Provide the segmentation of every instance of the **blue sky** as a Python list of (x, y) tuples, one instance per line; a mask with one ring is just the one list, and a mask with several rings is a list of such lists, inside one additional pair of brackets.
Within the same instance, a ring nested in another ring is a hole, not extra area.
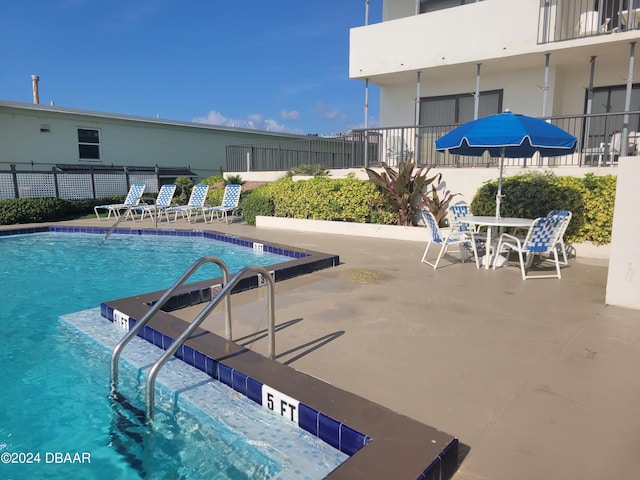
[[(0, 41), (3, 47), (0, 65), (0, 99), (32, 103), (31, 74), (38, 75), (40, 103), (65, 107), (149, 117), (307, 134), (331, 135), (362, 127), (364, 123), (364, 81), (348, 79), (349, 29), (364, 24), (365, 0), (274, 0), (31, 0), (27, 1), (2, 1), (0, 7)], [(378, 92), (371, 86), (369, 94), (369, 126), (377, 125)], [(373, 4), (369, 21), (374, 22)]]

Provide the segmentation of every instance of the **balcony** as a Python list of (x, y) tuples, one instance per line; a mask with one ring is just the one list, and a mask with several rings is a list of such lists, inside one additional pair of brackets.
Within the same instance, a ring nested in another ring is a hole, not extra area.
[(620, 33), (640, 29), (640, 0), (600, 0), (595, 2), (578, 2), (568, 1), (553, 3), (546, 0), (541, 0), (538, 35), (538, 41), (542, 44), (560, 41)]

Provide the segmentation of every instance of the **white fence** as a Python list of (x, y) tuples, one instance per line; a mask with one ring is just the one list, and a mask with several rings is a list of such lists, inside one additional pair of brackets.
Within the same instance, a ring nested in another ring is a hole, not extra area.
[(38, 172), (23, 172), (12, 169), (8, 171), (0, 171), (0, 199), (19, 198), (59, 197), (68, 200), (98, 199), (116, 195), (126, 195), (130, 186), (135, 183), (142, 183), (146, 184), (145, 193), (157, 193), (159, 186), (158, 176), (152, 172), (84, 173)]

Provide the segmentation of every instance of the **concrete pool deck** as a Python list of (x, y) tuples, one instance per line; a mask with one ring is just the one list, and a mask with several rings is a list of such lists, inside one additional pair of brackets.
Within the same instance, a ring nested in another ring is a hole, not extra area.
[[(640, 470), (640, 460), (635, 452), (640, 447), (639, 422), (635, 409), (640, 402), (640, 385), (633, 372), (640, 359), (640, 312), (604, 305), (607, 263), (571, 259), (561, 279), (521, 280), (519, 269), (477, 270), (472, 263), (443, 262), (438, 271), (420, 263), (424, 243), (256, 228), (240, 223), (192, 224), (179, 221), (163, 228), (211, 230), (340, 255), (341, 265), (276, 284), (276, 323), (283, 326), (276, 335), (276, 352), (278, 361), (457, 437), (461, 443), (461, 459), (454, 480), (573, 479), (634, 478)], [(242, 293), (234, 302), (234, 336), (259, 353), (266, 353), (266, 338), (253, 341), (256, 331), (266, 328), (265, 309), (261, 290)], [(86, 220), (60, 223), (106, 227), (112, 223)], [(150, 228), (153, 222), (132, 224), (124, 221), (121, 227)], [(224, 326), (212, 320), (208, 328), (220, 334)]]

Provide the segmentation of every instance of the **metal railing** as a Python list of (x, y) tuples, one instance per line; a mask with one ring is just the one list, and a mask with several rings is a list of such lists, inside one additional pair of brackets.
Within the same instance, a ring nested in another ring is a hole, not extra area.
[(258, 273), (267, 281), (268, 289), (268, 357), (273, 360), (275, 356), (275, 333), (274, 280), (265, 268), (258, 266), (247, 266), (238, 272), (205, 307), (183, 332), (165, 351), (150, 369), (146, 382), (145, 394), (146, 408), (146, 417), (148, 422), (153, 421), (155, 405), (155, 381), (159, 371), (200, 325), (215, 308), (222, 299), (228, 300), (233, 288), (249, 273)]
[(542, 44), (547, 43), (594, 36), (613, 34), (626, 31), (640, 29), (640, 0), (599, 0), (587, 2), (551, 2), (547, 0), (540, 0), (540, 12), (538, 24), (538, 43)]
[[(384, 163), (393, 167), (404, 161), (415, 161), (417, 165), (449, 168), (464, 168), (497, 166), (498, 159), (486, 155), (479, 157), (468, 157), (435, 151), (435, 140), (457, 127), (459, 124), (432, 126), (409, 126), (362, 129), (354, 130), (347, 136), (329, 139), (315, 137), (305, 142), (304, 150), (296, 150), (301, 147), (297, 142), (227, 147), (227, 152), (236, 158), (249, 152), (251, 161), (240, 162), (228, 159), (227, 171), (283, 171), (304, 164), (321, 164), (327, 169), (379, 167)], [(583, 167), (616, 165), (619, 155), (640, 155), (640, 110), (626, 113), (587, 114), (551, 117), (544, 119), (578, 137), (576, 153), (559, 157), (523, 159), (505, 159), (505, 165), (529, 167), (555, 167), (566, 166)], [(308, 156), (307, 152), (328, 149), (328, 145), (340, 145), (345, 155), (336, 155), (326, 162), (319, 156)]]
[(329, 169), (342, 169), (362, 166), (361, 159), (366, 148), (370, 149), (368, 154), (373, 157), (379, 156), (376, 150), (378, 143), (374, 140), (367, 144), (363, 136), (344, 135), (336, 137), (322, 137), (310, 136), (308, 140), (300, 140), (263, 144), (241, 145), (231, 145), (226, 147), (226, 169), (233, 172), (246, 171), (286, 171), (301, 165), (315, 165), (320, 164)]

